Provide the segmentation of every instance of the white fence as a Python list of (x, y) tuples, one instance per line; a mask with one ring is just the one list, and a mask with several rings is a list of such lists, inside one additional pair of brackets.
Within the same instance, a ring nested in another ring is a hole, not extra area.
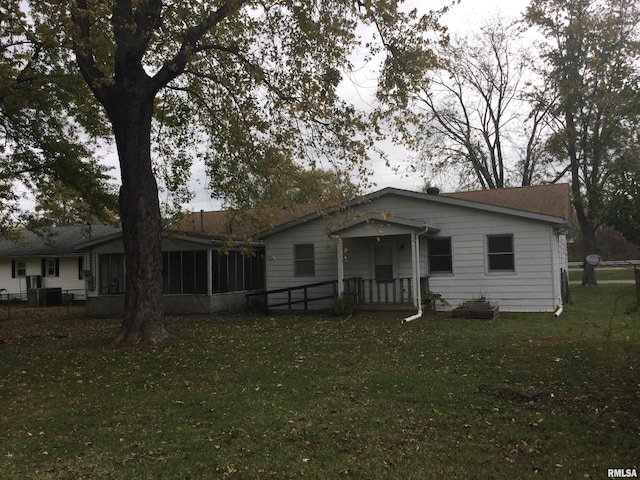
[[(607, 261), (603, 260), (596, 266), (601, 267), (623, 267), (640, 266), (640, 260), (635, 260), (613, 261)], [(583, 268), (583, 262), (568, 262), (569, 268), (574, 267)]]

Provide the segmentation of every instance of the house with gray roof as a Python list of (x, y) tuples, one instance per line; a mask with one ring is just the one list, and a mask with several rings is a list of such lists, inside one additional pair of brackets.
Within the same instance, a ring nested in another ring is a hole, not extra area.
[(47, 298), (43, 296), (41, 302), (38, 294), (44, 292), (59, 292), (58, 299), (62, 296), (69, 301), (85, 299), (85, 274), (86, 268), (84, 251), (79, 245), (94, 238), (99, 238), (118, 230), (115, 226), (98, 224), (89, 224), (85, 225), (61, 226), (46, 228), (38, 232), (22, 229), (15, 232), (10, 236), (0, 237), (0, 289), (5, 290), (1, 293), (12, 298), (28, 299), (39, 304), (46, 303)]

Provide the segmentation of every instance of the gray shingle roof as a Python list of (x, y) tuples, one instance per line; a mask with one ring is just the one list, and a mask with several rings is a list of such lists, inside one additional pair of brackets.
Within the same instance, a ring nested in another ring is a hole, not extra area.
[(10, 237), (0, 237), (0, 258), (19, 258), (33, 256), (54, 256), (77, 255), (82, 252), (77, 246), (81, 243), (117, 232), (122, 229), (111, 225), (93, 224), (89, 225), (80, 225), (52, 227), (40, 233), (36, 233), (26, 229), (19, 230)]

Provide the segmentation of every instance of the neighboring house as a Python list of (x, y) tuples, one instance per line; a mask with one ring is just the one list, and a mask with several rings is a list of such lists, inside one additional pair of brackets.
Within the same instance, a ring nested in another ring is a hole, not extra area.
[(89, 225), (51, 227), (36, 233), (25, 229), (19, 230), (10, 236), (0, 238), (0, 288), (4, 289), (3, 295), (26, 300), (33, 304), (41, 304), (46, 303), (47, 298), (41, 294), (48, 291), (58, 291), (58, 300), (63, 294), (65, 301), (85, 300), (84, 253), (77, 245), (93, 238), (103, 236), (116, 230), (114, 226), (102, 225)]
[(355, 293), (363, 305), (392, 308), (408, 307), (420, 309), (421, 293), (428, 290), (440, 294), (453, 308), (465, 301), (481, 297), (498, 306), (503, 311), (537, 311), (552, 312), (562, 305), (561, 271), (568, 269), (567, 242), (571, 235), (569, 185), (562, 184), (448, 194), (424, 193), (386, 188), (325, 215), (310, 214), (263, 232), (257, 237), (265, 241), (267, 291), (288, 289), (278, 293), (268, 293), (268, 304), (286, 308), (326, 308), (331, 305), (333, 294), (347, 292)]
[[(253, 240), (258, 225), (263, 226), (277, 224), (310, 212), (314, 207), (307, 205), (288, 210), (279, 210), (274, 217), (272, 210), (252, 211), (242, 213), (229, 211), (201, 212), (187, 215), (177, 224), (163, 234), (162, 243), (163, 261), (162, 270), (164, 294), (164, 311), (169, 314), (201, 314), (245, 308), (247, 300), (245, 294), (265, 289), (264, 246), (262, 242)], [(85, 252), (84, 266), (87, 271), (87, 291), (86, 308), (89, 315), (104, 316), (122, 315), (124, 311), (124, 295), (126, 287), (126, 268), (121, 231), (113, 234), (85, 242), (80, 246)]]

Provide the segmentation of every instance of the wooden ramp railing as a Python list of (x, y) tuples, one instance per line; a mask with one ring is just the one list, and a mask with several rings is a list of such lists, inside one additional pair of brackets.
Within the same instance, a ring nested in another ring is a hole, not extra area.
[[(386, 281), (380, 281), (358, 277), (344, 278), (344, 294), (353, 297), (358, 305), (374, 307), (385, 307), (413, 305), (413, 285), (412, 278), (399, 278)], [(247, 303), (263, 308), (266, 312), (272, 309), (284, 307), (288, 310), (293, 310), (295, 305), (300, 305), (302, 310), (307, 311), (312, 303), (335, 299), (338, 295), (338, 280), (330, 280), (291, 287), (250, 293), (246, 295)], [(428, 278), (423, 276), (420, 280), (420, 292), (428, 290)]]

